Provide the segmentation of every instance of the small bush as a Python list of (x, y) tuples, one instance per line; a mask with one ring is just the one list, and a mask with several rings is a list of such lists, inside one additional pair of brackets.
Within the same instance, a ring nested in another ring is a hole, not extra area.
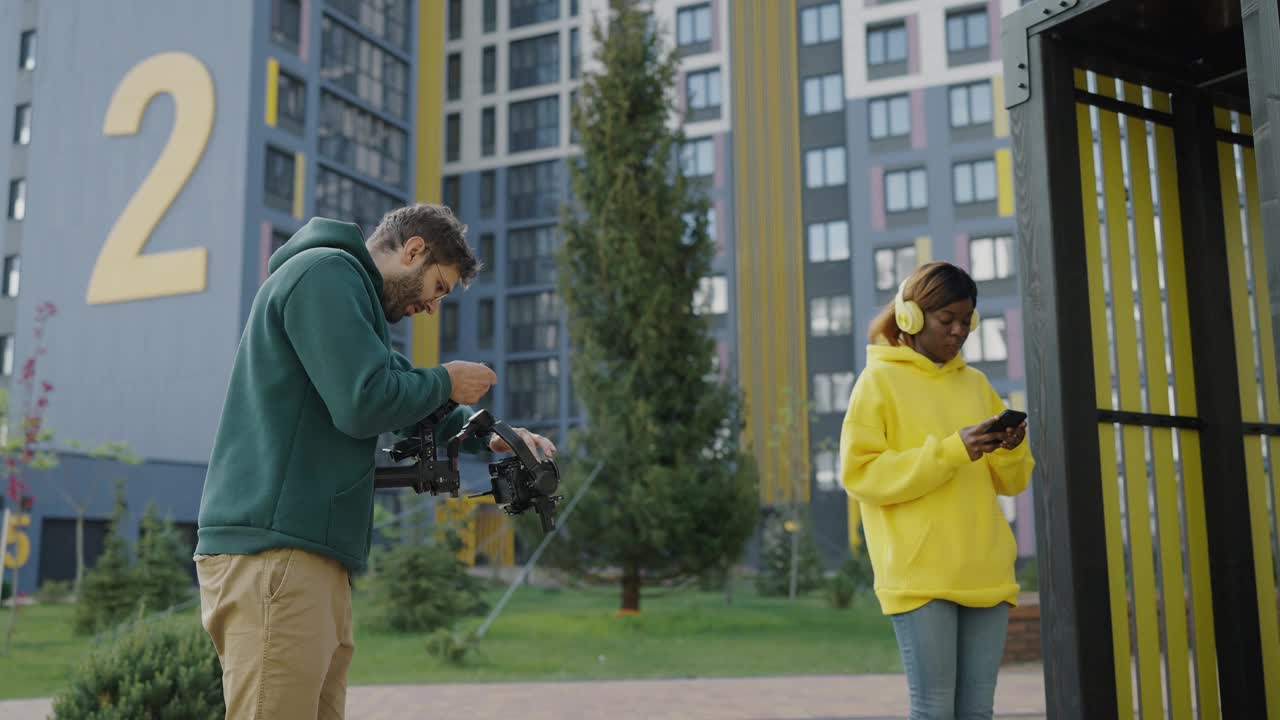
[(828, 582), (828, 599), (833, 608), (848, 609), (858, 597), (871, 591), (874, 586), (874, 576), (869, 557), (864, 545), (862, 549), (855, 554), (851, 553), (839, 570)]
[(135, 576), (130, 560), (129, 548), (121, 529), (127, 514), (122, 483), (116, 482), (115, 505), (103, 552), (92, 569), (87, 572), (82, 583), (81, 596), (76, 607), (75, 628), (79, 634), (93, 634), (113, 626), (131, 617), (136, 610), (137, 602), (134, 585)]
[(487, 608), (479, 593), (479, 582), (467, 574), (465, 565), (455, 556), (462, 543), (454, 533), (449, 533), (445, 541), (427, 545), (401, 544), (377, 555), (369, 580), (374, 621), (385, 629), (403, 632), (427, 632), (450, 627), (459, 619), (467, 615), (483, 613)]
[[(777, 513), (766, 520), (762, 542), (761, 564), (756, 579), (756, 588), (761, 596), (788, 596), (790, 591), (792, 551), (791, 547), (792, 531), (787, 529), (787, 518)], [(794, 531), (799, 533), (797, 553), (797, 595), (807, 594), (821, 587), (823, 579), (821, 566), (816, 545), (808, 518), (803, 515)]]
[(199, 625), (186, 620), (158, 623), (142, 627), (96, 647), (74, 672), (68, 688), (54, 700), (54, 720), (134, 720), (141, 717), (162, 720), (220, 720), (225, 714), (222, 686), (222, 671), (213, 644)]
[(160, 612), (179, 604), (191, 597), (193, 584), (186, 569), (190, 553), (186, 551), (173, 526), (171, 521), (162, 521), (153, 505), (148, 504), (141, 525), (141, 536), (137, 548), (136, 581), (135, 592), (145, 612)]
[(474, 634), (457, 634), (445, 628), (440, 628), (427, 637), (425, 644), (426, 650), (429, 655), (445, 663), (456, 666), (461, 666), (465, 664), (470, 655), (474, 654), (478, 640)]
[(1038, 571), (1038, 562), (1036, 557), (1032, 556), (1025, 559), (1020, 570), (1017, 572), (1017, 579), (1023, 592), (1039, 592)]
[(58, 604), (66, 602), (71, 599), (72, 591), (72, 583), (69, 581), (54, 581), (50, 580), (42, 583), (37, 592), (37, 599), (40, 604)]

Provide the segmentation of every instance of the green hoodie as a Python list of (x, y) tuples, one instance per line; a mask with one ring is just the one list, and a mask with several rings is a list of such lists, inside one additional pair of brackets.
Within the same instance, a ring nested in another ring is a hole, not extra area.
[[(315, 217), (270, 258), (269, 275), (255, 298), (236, 356), (220, 422), (213, 447), (199, 511), (198, 554), (250, 554), (277, 547), (300, 548), (333, 557), (355, 574), (365, 569), (371, 544), (376, 442), (379, 434), (410, 427), (447, 402), (453, 389), (445, 368), (416, 369), (408, 359), (392, 350), (382, 302), (383, 280), (355, 225)], [(472, 411), (464, 406), (452, 413), (437, 434), (438, 440), (452, 438)], [(480, 450), (474, 442), (464, 451)]]

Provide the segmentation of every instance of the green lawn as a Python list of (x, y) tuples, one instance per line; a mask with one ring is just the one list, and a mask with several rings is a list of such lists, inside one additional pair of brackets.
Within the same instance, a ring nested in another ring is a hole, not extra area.
[[(739, 594), (729, 606), (721, 594), (689, 592), (645, 599), (641, 615), (616, 617), (616, 590), (558, 591), (521, 588), (479, 646), (482, 653), (462, 668), (445, 665), (425, 653), (423, 635), (381, 632), (361, 625), (362, 597), (356, 596), (356, 655), (350, 678), (352, 685), (517, 680), (565, 680), (877, 672), (901, 671), (891, 625), (869, 597), (845, 612), (829, 608), (818, 595), (791, 602)], [(0, 699), (46, 696), (59, 692), (68, 671), (89, 647), (88, 640), (71, 635), (69, 606), (24, 607), (10, 656), (0, 658)], [(475, 628), (483, 618), (465, 620), (461, 629)], [(487, 593), (490, 603), (498, 601), (499, 592)], [(9, 611), (5, 608), (0, 629), (6, 625)], [(197, 624), (197, 610), (186, 613)]]

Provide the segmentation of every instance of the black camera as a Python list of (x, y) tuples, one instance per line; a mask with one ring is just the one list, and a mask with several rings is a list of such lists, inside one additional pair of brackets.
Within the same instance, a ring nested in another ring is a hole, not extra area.
[(418, 457), (416, 464), (378, 467), (375, 472), (375, 488), (412, 487), (417, 493), (446, 494), (458, 498), (461, 488), (458, 457), (462, 443), (473, 437), (486, 443), (495, 433), (513, 449), (515, 455), (489, 464), (491, 490), (468, 497), (492, 496), (508, 515), (518, 515), (532, 508), (538, 513), (544, 534), (555, 529), (555, 508), (563, 498), (554, 494), (559, 486), (560, 476), (558, 466), (550, 459), (539, 462), (522, 438), (504, 422), (497, 421), (489, 411), (481, 410), (472, 415), (459, 433), (448, 441), (446, 459), (437, 458), (436, 428), (458, 405), (451, 401), (417, 424), (409, 435), (387, 450), (393, 462), (401, 462), (411, 457)]

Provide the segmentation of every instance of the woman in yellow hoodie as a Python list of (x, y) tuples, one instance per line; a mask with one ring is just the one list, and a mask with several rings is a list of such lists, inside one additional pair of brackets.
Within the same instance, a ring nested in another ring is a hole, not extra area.
[(983, 373), (966, 365), (960, 350), (977, 323), (977, 286), (965, 271), (948, 263), (923, 265), (904, 281), (894, 301), (872, 324), (866, 367), (855, 385), (841, 433), (842, 484), (859, 503), (867, 547), (875, 574), (875, 590), (883, 612), (892, 616), (911, 695), (911, 720), (992, 718), (996, 679), (1007, 634), (1008, 608), (1015, 604), (1019, 590), (1014, 573), (1016, 542), (996, 496), (1013, 496), (1026, 489), (1034, 462), (1025, 440), (1026, 422), (1005, 431), (990, 431), (993, 420), (1006, 408)]

